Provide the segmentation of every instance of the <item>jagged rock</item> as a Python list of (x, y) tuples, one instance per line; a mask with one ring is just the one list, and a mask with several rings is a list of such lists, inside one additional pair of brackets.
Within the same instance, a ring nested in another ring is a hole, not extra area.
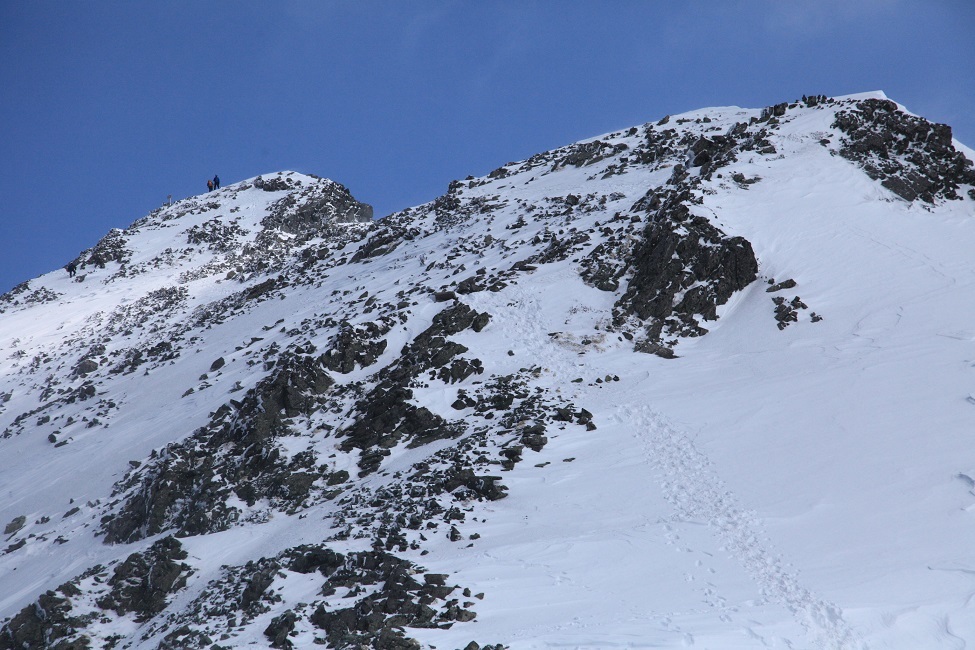
[(238, 608), (245, 611), (251, 609), (254, 604), (259, 601), (267, 589), (273, 584), (275, 575), (279, 568), (276, 562), (271, 562), (261, 566), (256, 566), (249, 563), (247, 567), (249, 578), (238, 602)]
[(407, 385), (422, 372), (433, 370), (439, 379), (449, 382), (456, 382), (483, 370), (480, 360), (468, 361), (454, 358), (468, 350), (465, 346), (450, 341), (445, 337), (476, 326), (482, 328), (490, 318), (485, 314), (477, 312), (465, 304), (458, 302), (437, 314), (429, 328), (418, 335), (411, 344), (404, 348), (399, 362), (379, 373), (380, 382), (368, 395), (358, 402), (356, 409), (360, 414), (355, 423), (342, 432), (346, 438), (340, 447), (344, 450), (359, 449), (364, 451), (359, 464), (363, 473), (375, 471), (384, 456), (368, 449), (375, 446), (387, 450), (405, 438), (410, 440), (410, 446), (415, 447), (437, 440), (456, 437), (463, 430), (463, 426), (450, 424), (424, 407), (419, 408), (410, 403), (414, 392)]
[[(70, 616), (72, 606), (68, 599), (52, 591), (47, 591), (38, 598), (35, 604), (28, 605), (6, 622), (0, 630), (0, 650), (87, 650), (91, 647), (89, 638), (83, 635), (77, 636), (77, 630), (84, 627), (85, 622), (82, 618)], [(66, 587), (62, 586), (57, 591), (61, 591)]]
[(97, 602), (100, 608), (113, 610), (120, 615), (133, 612), (137, 621), (144, 621), (163, 610), (170, 594), (183, 588), (191, 571), (189, 565), (179, 562), (187, 558), (187, 554), (180, 543), (172, 537), (166, 537), (153, 544), (147, 551), (133, 554), (115, 568), (113, 575), (108, 581), (111, 591)]
[(418, 234), (415, 230), (399, 227), (389, 224), (368, 238), (358, 249), (351, 259), (352, 263), (385, 255), (394, 251), (403, 242), (414, 238)]
[(345, 470), (339, 470), (329, 475), (326, 484), (330, 486), (338, 485), (344, 483), (348, 481), (350, 477), (349, 473)]
[(247, 289), (244, 297), (246, 300), (254, 300), (261, 297), (275, 289), (278, 282), (276, 278), (270, 278)]
[(457, 299), (457, 294), (452, 291), (445, 291), (441, 292), (434, 292), (434, 300), (437, 302), (443, 302)]
[(975, 169), (972, 162), (954, 148), (950, 126), (937, 124), (901, 111), (893, 101), (878, 99), (867, 99), (856, 103), (855, 108), (837, 113), (833, 125), (845, 134), (840, 155), (859, 164), (869, 176), (900, 197), (909, 202), (919, 199), (931, 204), (937, 199), (959, 199), (958, 191), (961, 185), (975, 185)]
[(414, 640), (407, 637), (400, 627), (432, 628), (448, 621), (472, 620), (474, 613), (452, 604), (440, 613), (431, 606), (447, 597), (455, 588), (445, 586), (443, 577), (427, 574), (422, 585), (411, 576), (413, 566), (407, 561), (383, 552), (367, 552), (329, 558), (339, 563), (328, 572), (328, 585), (349, 587), (358, 584), (373, 584), (378, 586), (372, 593), (358, 600), (352, 606), (329, 611), (320, 605), (310, 617), (310, 622), (326, 633), (329, 644), (337, 648), (358, 648), (364, 645), (375, 648), (419, 649), (420, 645)]
[(282, 191), (290, 189), (292, 186), (289, 182), (290, 179), (284, 178), (279, 176), (271, 179), (265, 180), (262, 176), (258, 176), (254, 182), (254, 186), (265, 191)]
[(604, 159), (627, 150), (627, 145), (621, 143), (611, 144), (598, 140), (574, 145), (564, 148), (564, 154), (555, 162), (555, 167), (566, 166), (570, 165), (576, 167), (591, 165)]
[(798, 322), (798, 310), (808, 308), (806, 304), (802, 302), (798, 296), (787, 302), (784, 297), (779, 296), (771, 298), (776, 306), (774, 312), (777, 323), (777, 327), (781, 330), (786, 328), (791, 323)]
[(297, 616), (293, 611), (287, 610), (282, 614), (272, 619), (271, 623), (265, 628), (264, 633), (270, 642), (271, 648), (289, 649), (294, 647), (293, 643), (288, 639), (288, 635), (294, 630)]
[(21, 529), (25, 525), (26, 521), (26, 516), (22, 515), (17, 517), (16, 517), (5, 526), (4, 531), (4, 535), (10, 535), (15, 533)]
[(452, 492), (463, 486), (469, 491), (472, 498), (479, 498), (491, 501), (499, 500), (506, 497), (507, 488), (498, 483), (502, 477), (492, 476), (478, 476), (472, 469), (464, 469), (459, 471), (450, 471), (440, 483), (441, 489), (446, 492)]
[(729, 237), (705, 219), (693, 215), (687, 207), (689, 198), (684, 192), (674, 191), (656, 201), (643, 200), (641, 204), (653, 205), (658, 202), (660, 206), (644, 230), (643, 238), (634, 251), (632, 264), (633, 272), (626, 291), (616, 304), (614, 311), (615, 320), (619, 325), (630, 314), (647, 323), (648, 338), (651, 344), (660, 345), (663, 335), (699, 336), (707, 331), (697, 320), (698, 314), (708, 321), (717, 319), (716, 308), (726, 302), (734, 292), (741, 290), (757, 278), (758, 265), (750, 243), (742, 237)]
[(797, 285), (796, 281), (792, 279), (789, 279), (782, 282), (774, 284), (765, 290), (769, 293), (775, 292), (786, 289), (793, 288)]
[(97, 370), (99, 366), (97, 362), (91, 359), (82, 359), (75, 367), (72, 374), (75, 376), (83, 377)]
[(300, 502), (304, 495), (300, 488), (310, 478), (283, 464), (273, 441), (288, 432), (287, 418), (313, 413), (334, 383), (319, 359), (308, 355), (289, 355), (276, 363), (274, 373), (262, 381), (234, 406), (226, 406), (214, 414), (210, 425), (199, 430), (188, 441), (168, 447), (166, 455), (143, 467), (143, 475), (130, 486), (133, 491), (116, 515), (105, 520), (106, 543), (128, 542), (175, 527), (182, 536), (225, 529), (236, 520), (236, 512), (225, 504), (232, 492), (250, 504), (268, 495), (290, 502)]
[(381, 326), (374, 322), (370, 322), (356, 327), (345, 322), (332, 340), (330, 350), (321, 357), (322, 364), (330, 370), (344, 374), (351, 372), (358, 366), (364, 368), (374, 364), (378, 358), (386, 349), (387, 343), (386, 339), (375, 340), (389, 331), (388, 325)]

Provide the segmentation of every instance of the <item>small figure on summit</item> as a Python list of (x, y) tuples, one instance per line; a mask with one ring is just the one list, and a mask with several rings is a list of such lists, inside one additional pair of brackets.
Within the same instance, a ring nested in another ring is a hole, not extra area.
[(215, 175), (213, 179), (214, 190), (215, 189), (219, 189), (220, 187), (220, 180), (218, 176), (219, 175)]
[(208, 191), (213, 191), (214, 189), (214, 181), (208, 179), (207, 183)]

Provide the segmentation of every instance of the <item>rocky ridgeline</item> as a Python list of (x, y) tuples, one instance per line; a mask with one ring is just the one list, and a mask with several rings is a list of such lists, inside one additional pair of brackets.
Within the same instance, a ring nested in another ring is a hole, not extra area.
[(968, 186), (968, 195), (975, 200), (975, 169), (972, 162), (954, 148), (950, 125), (933, 123), (900, 110), (896, 103), (889, 100), (867, 99), (837, 113), (833, 126), (846, 135), (839, 153), (844, 157), (859, 164), (869, 176), (906, 201), (920, 200), (932, 205), (937, 199), (956, 200), (961, 198), (958, 193), (964, 186)]
[[(681, 338), (704, 335), (731, 297), (758, 279), (758, 261), (749, 241), (720, 229), (702, 205), (721, 186), (745, 190), (762, 180), (729, 170), (740, 157), (777, 157), (776, 132), (802, 110), (836, 110), (836, 129), (847, 138), (841, 152), (893, 190), (903, 180), (923, 199), (952, 198), (968, 183), (971, 166), (950, 147), (950, 134), (875, 99), (841, 104), (819, 95), (740, 117), (669, 118), (503, 165), (485, 177), (454, 181), (437, 200), (370, 222), (371, 210), (334, 182), (288, 173), (262, 177), (158, 210), (78, 256), (81, 282), (125, 285), (168, 272), (173, 280), (87, 319), (55, 348), (15, 354), (17, 386), (0, 394), (3, 436), (46, 436), (54, 449), (115, 422), (130, 387), (153, 381), (157, 371), (209, 357), (181, 395), (206, 406), (207, 418), (129, 465), (110, 493), (55, 518), (14, 519), (4, 554), (43, 550), (92, 532), (76, 524), (83, 513), (106, 544), (145, 549), (83, 573), (24, 608), (0, 627), (0, 648), (125, 648), (138, 640), (159, 648), (229, 648), (257, 637), (277, 649), (312, 643), (339, 648), (420, 648), (409, 628), (445, 628), (471, 621), (491, 597), (452, 584), (448, 575), (427, 573), (417, 562), (440, 543), (460, 548), (477, 545), (490, 511), (510, 494), (509, 473), (552, 469), (530, 459), (554, 442), (599, 431), (591, 411), (551, 387), (550, 372), (533, 360), (513, 373), (483, 353), (480, 343), (500, 316), (475, 307), (482, 295), (531, 290), (533, 273), (558, 264), (612, 298), (612, 309), (583, 340), (550, 331), (550, 343), (584, 354), (598, 341), (615, 339), (637, 351), (674, 359)], [(285, 548), (204, 574), (179, 541), (287, 516), (320, 520), (313, 543)], [(797, 283), (768, 281), (779, 330), (799, 321), (806, 303), (786, 293)], [(54, 289), (25, 283), (0, 299), (0, 309), (22, 310), (63, 299)], [(584, 179), (571, 191), (540, 195), (534, 187), (561, 173)], [(138, 249), (139, 234), (172, 229), (168, 247), (147, 252)], [(312, 578), (318, 582), (308, 598), (288, 599), (288, 584)], [(256, 192), (268, 200), (260, 215), (248, 214), (238, 199)], [(621, 192), (616, 178), (635, 173), (648, 180), (634, 193)], [(423, 402), (430, 388), (457, 395), (447, 407)], [(243, 340), (225, 339), (239, 321), (249, 323)], [(132, 636), (113, 636), (112, 621), (126, 621)], [(471, 642), (464, 650), (502, 649)], [(556, 376), (556, 386), (584, 379)], [(607, 374), (589, 386), (619, 379)]]

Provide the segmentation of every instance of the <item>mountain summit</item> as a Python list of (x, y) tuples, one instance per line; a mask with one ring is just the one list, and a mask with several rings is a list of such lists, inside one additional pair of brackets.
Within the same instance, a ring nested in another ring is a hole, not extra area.
[(0, 649), (413, 648), (807, 647), (831, 649), (958, 647), (974, 641), (975, 537), (975, 309), (965, 290), (975, 284), (975, 156), (943, 126), (913, 115), (879, 92), (838, 98), (815, 95), (761, 109), (712, 108), (671, 116), (503, 165), (486, 176), (455, 181), (434, 201), (373, 221), (371, 208), (337, 182), (291, 171), (264, 175), (158, 209), (78, 255), (76, 276), (58, 270), (22, 284), (0, 298), (0, 527)]

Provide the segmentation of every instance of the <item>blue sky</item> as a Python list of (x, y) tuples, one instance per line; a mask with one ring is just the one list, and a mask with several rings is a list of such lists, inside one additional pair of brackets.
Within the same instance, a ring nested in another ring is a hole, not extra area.
[(662, 1), (357, 1), (217, 0), (167, 1), (0, 0), (0, 291), (62, 265), (114, 227), (124, 227), (167, 200), (200, 193), (216, 172), (225, 184), (285, 168), (328, 177), (346, 185), (358, 199), (373, 204), (378, 216), (436, 198), (453, 178), (483, 174), (504, 163), (588, 137), (692, 109), (721, 105), (759, 107), (809, 94), (839, 95), (879, 89), (926, 118), (951, 124), (958, 139), (975, 147), (975, 3), (970, 0)]

